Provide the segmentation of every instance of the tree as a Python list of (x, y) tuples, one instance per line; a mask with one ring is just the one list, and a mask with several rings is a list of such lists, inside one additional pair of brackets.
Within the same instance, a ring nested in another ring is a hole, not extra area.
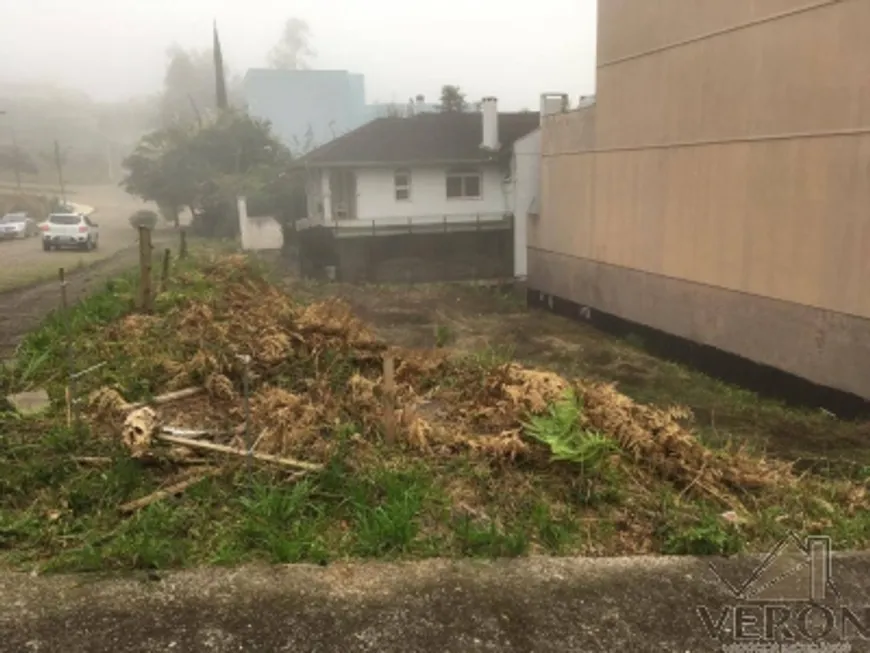
[(216, 106), (219, 111), (227, 110), (229, 106), (224, 66), (222, 52), (216, 25), (215, 22), (213, 32), (213, 54), (215, 81), (216, 97)]
[[(160, 126), (201, 124), (215, 113), (216, 90), (215, 53), (214, 49), (200, 50), (186, 50), (176, 45), (170, 48), (167, 54), (168, 60), (164, 81), (164, 85), (159, 104)], [(228, 77), (227, 92), (230, 106), (240, 106), (241, 80), (237, 77)], [(228, 69), (221, 59), (226, 75)]]
[(120, 184), (128, 193), (157, 203), (163, 214), (174, 221), (175, 227), (179, 226), (179, 214), (183, 207), (195, 208), (198, 177), (191, 150), (192, 132), (183, 126), (173, 126), (147, 134), (142, 138), (134, 151), (121, 164), (128, 172)]
[(309, 59), (315, 56), (315, 52), (310, 48), (310, 29), (306, 21), (298, 18), (290, 18), (285, 23), (281, 37), (279, 41), (270, 53), (269, 58), (270, 65), (277, 69), (296, 70), (304, 70), (309, 68)]
[(171, 213), (172, 208), (188, 207), (193, 217), (192, 230), (200, 236), (234, 236), (238, 231), (236, 196), (243, 195), (265, 196), (271, 211), (280, 207), (273, 199), (281, 193), (297, 192), (293, 185), (299, 182), (294, 170), (290, 151), (273, 136), (268, 124), (231, 110), (200, 127), (175, 126), (159, 130), (145, 136), (135, 150), (123, 163), (127, 173), (121, 185), (130, 193), (148, 201), (153, 201)]
[(464, 112), (467, 108), (467, 104), (465, 94), (461, 92), (459, 86), (451, 85), (443, 85), (441, 93), (441, 102), (438, 109), (442, 112)]

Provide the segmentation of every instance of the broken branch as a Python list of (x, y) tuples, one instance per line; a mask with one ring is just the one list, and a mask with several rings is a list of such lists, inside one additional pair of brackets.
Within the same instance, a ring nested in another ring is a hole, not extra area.
[(156, 397), (150, 401), (133, 404), (126, 406), (125, 409), (130, 410), (135, 410), (147, 406), (156, 405), (160, 405), (195, 396), (205, 391), (205, 387), (198, 386), (167, 393)]
[(136, 500), (124, 504), (119, 507), (120, 511), (126, 513), (134, 512), (173, 495), (179, 494), (191, 486), (207, 478), (218, 475), (221, 471), (220, 469), (207, 469), (203, 473), (185, 480)]
[(85, 464), (93, 464), (97, 465), (110, 464), (113, 462), (113, 459), (108, 457), (79, 456), (78, 456), (72, 458), (73, 461), (78, 463)]
[(323, 465), (268, 454), (258, 453), (219, 444), (163, 434), (157, 434), (154, 438), (165, 442), (188, 447), (194, 449), (200, 449), (244, 457), (248, 456), (264, 462), (270, 462), (288, 467), (292, 467), (308, 471), (322, 471)]

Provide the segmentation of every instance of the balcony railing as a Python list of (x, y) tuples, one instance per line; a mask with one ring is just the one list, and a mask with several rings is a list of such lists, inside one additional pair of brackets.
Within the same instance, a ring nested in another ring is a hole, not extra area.
[(405, 234), (410, 233), (429, 233), (467, 231), (502, 230), (511, 228), (513, 221), (513, 214), (502, 212), (484, 212), (486, 213), (439, 215), (430, 215), (399, 217), (394, 216), (371, 219), (352, 219), (326, 220), (322, 218), (306, 218), (298, 221), (296, 225), (297, 231), (319, 226), (332, 230), (337, 237), (358, 237)]

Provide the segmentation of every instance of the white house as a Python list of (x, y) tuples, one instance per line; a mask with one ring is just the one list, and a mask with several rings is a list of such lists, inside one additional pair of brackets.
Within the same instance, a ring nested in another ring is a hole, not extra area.
[(479, 112), (424, 113), (407, 117), (386, 117), (374, 120), (316, 149), (301, 159), (308, 172), (308, 218), (297, 225), (299, 229), (326, 225), (336, 238), (363, 237), (412, 232), (416, 234), (514, 229), (514, 276), (523, 277), (526, 273), (526, 222), (529, 208), (535, 204), (539, 186), (540, 114), (536, 112), (498, 113), (496, 98), (484, 98)]

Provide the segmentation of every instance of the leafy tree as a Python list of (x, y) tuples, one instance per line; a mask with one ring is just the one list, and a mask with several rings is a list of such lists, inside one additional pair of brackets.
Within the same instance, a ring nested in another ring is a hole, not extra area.
[(292, 70), (304, 70), (309, 68), (309, 59), (316, 55), (310, 46), (311, 35), (309, 26), (306, 21), (298, 18), (291, 18), (286, 21), (280, 40), (269, 54), (269, 62), (274, 68)]
[(442, 112), (462, 112), (467, 110), (467, 103), (465, 94), (461, 92), (459, 86), (451, 85), (443, 85), (441, 93), (441, 102), (438, 109)]
[(172, 216), (172, 208), (188, 207), (193, 217), (192, 228), (195, 233), (206, 236), (234, 236), (238, 231), (236, 199), (239, 194), (264, 196), (270, 211), (276, 211), (283, 206), (276, 197), (297, 197), (298, 191), (293, 185), (302, 185), (301, 177), (294, 168), (290, 151), (272, 135), (268, 123), (254, 119), (243, 113), (228, 111), (200, 128), (173, 127), (156, 131), (144, 137), (134, 152), (123, 162), (127, 174), (121, 185), (130, 193), (156, 203)]
[(163, 209), (163, 213), (173, 218), (177, 228), (180, 210), (184, 207), (196, 208), (197, 164), (191, 153), (192, 130), (181, 126), (175, 126), (155, 131), (143, 137), (133, 152), (121, 164), (128, 172), (120, 184), (126, 191), (147, 201), (154, 201)]

